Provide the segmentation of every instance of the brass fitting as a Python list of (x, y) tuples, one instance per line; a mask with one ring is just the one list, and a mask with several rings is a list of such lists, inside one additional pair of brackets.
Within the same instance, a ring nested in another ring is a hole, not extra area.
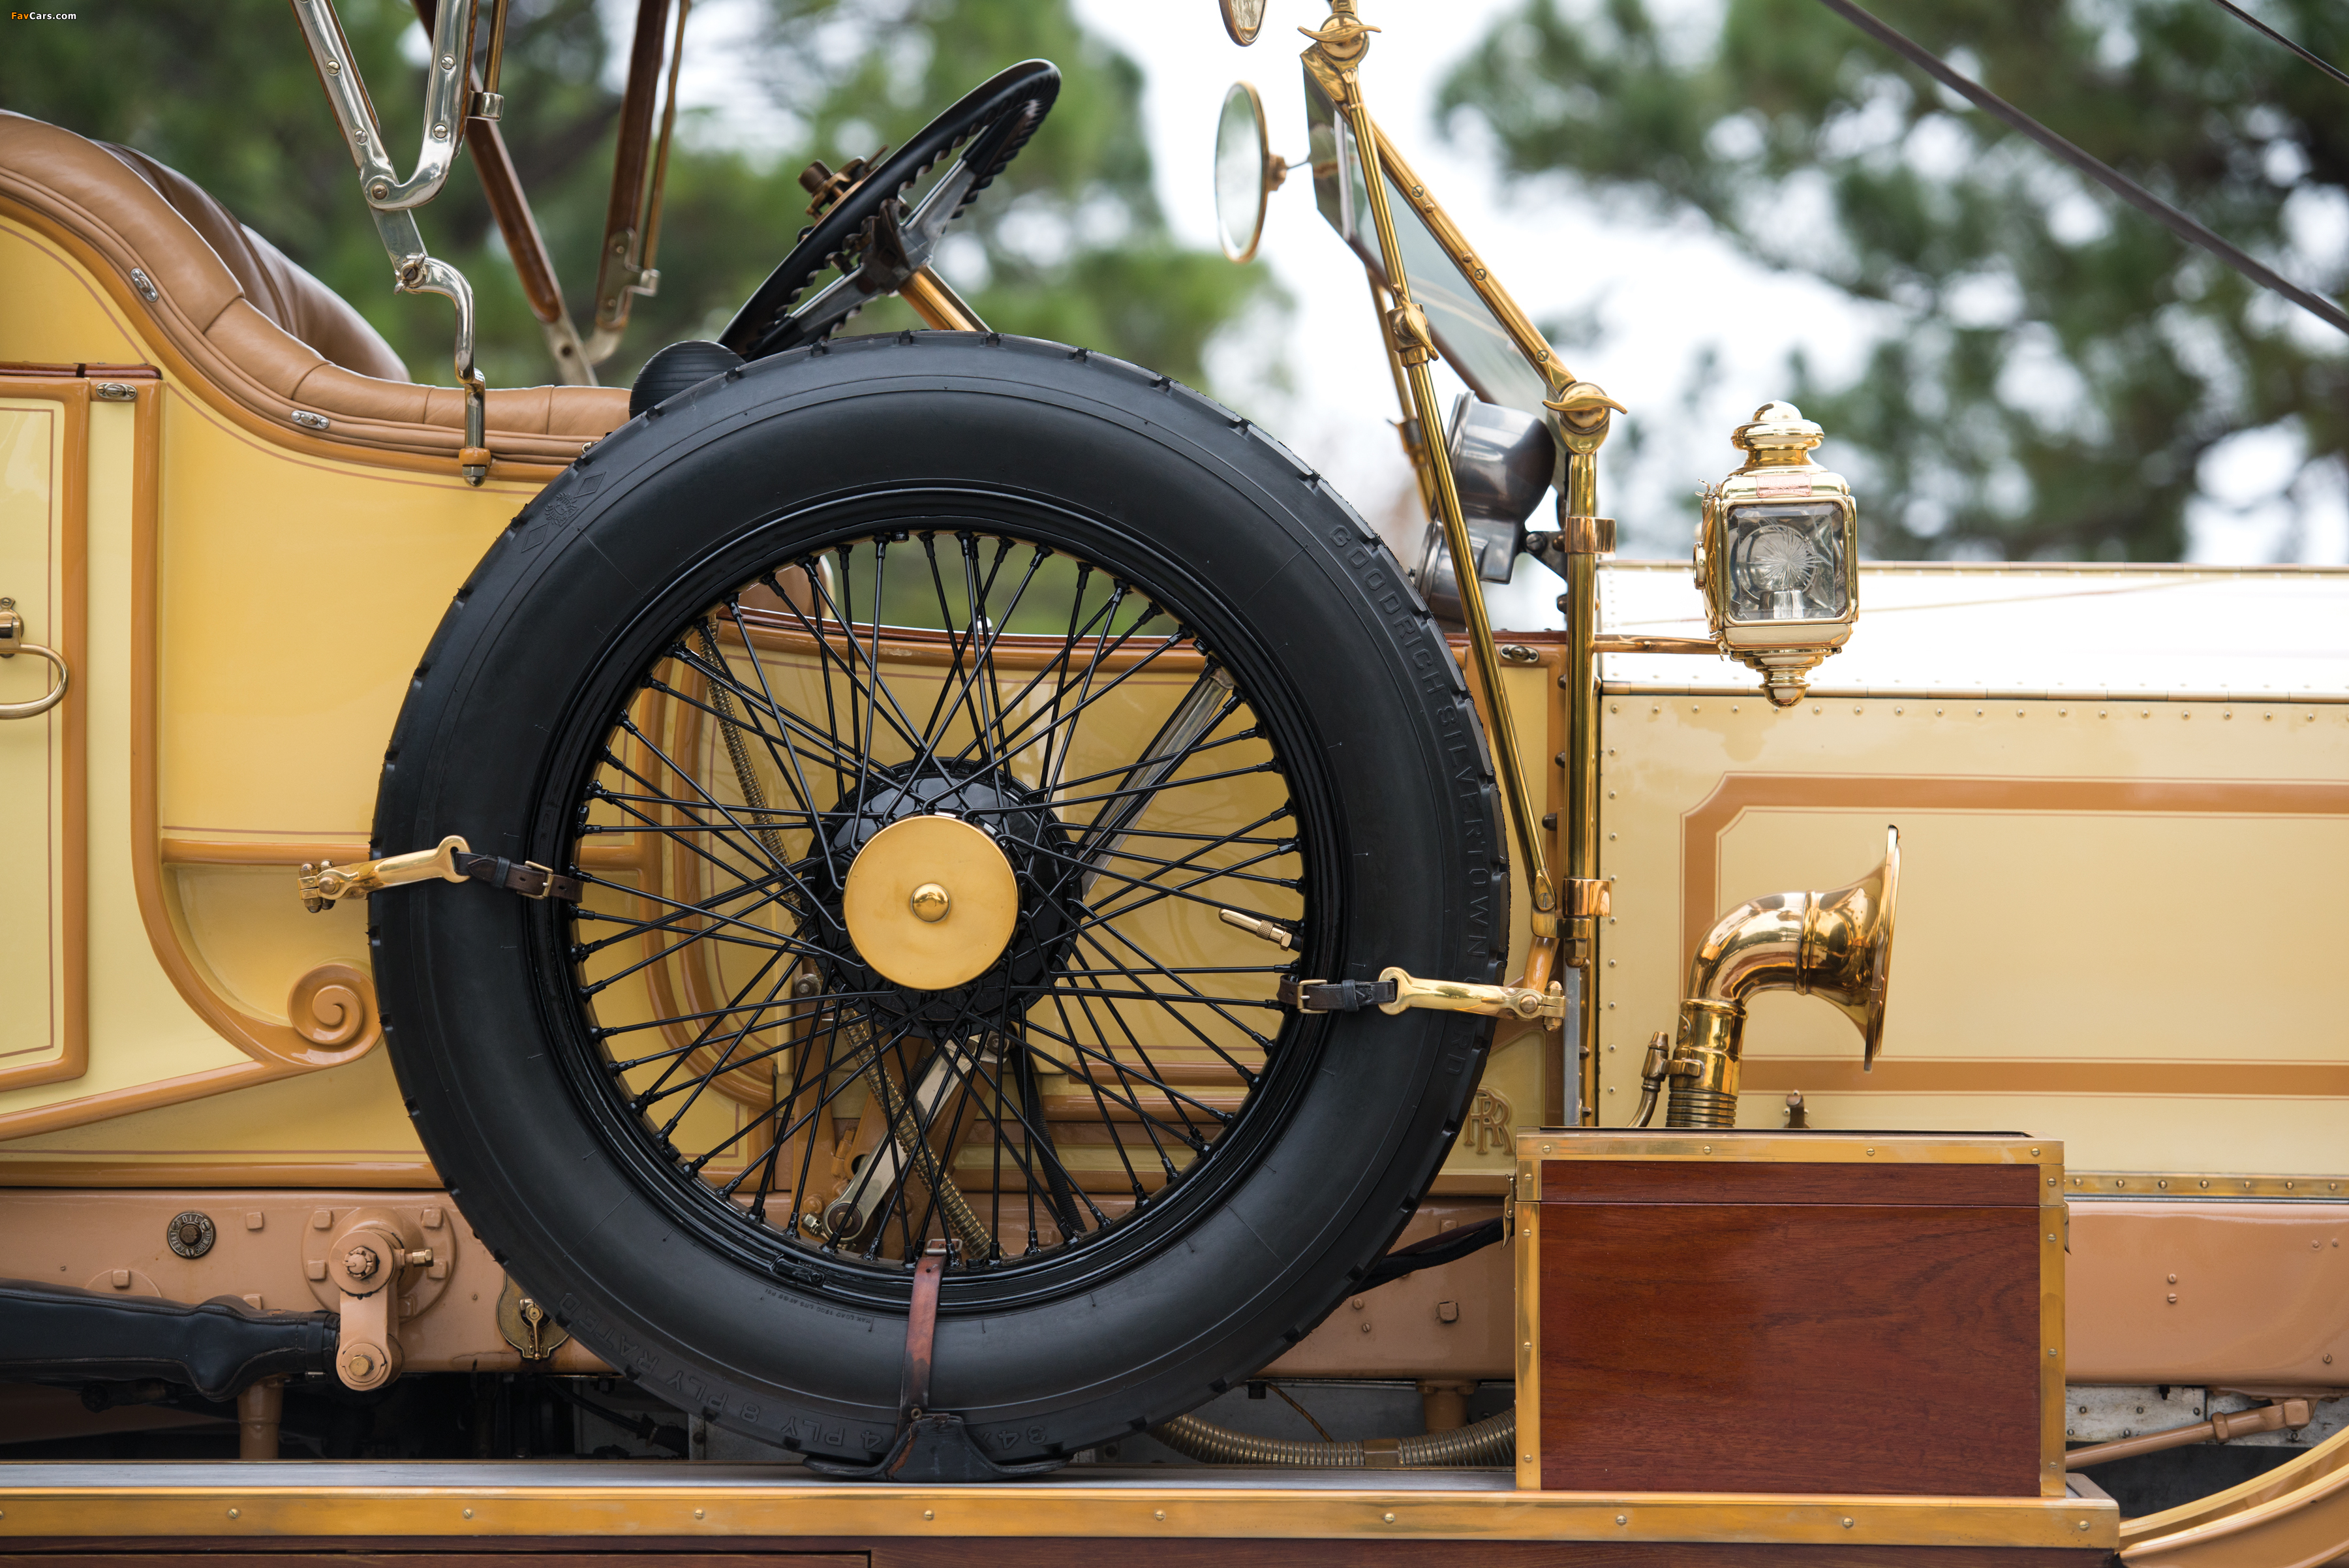
[[(1839, 889), (1772, 894), (1753, 899), (1722, 916), (1693, 954), (1673, 1041), (1663, 1065), (1671, 1085), (1668, 1127), (1725, 1128), (1734, 1127), (1747, 998), (1759, 991), (1787, 990), (1825, 999), (1845, 1013), (1864, 1036), (1863, 1070), (1870, 1069), (1880, 1047), (1899, 872), (1898, 827), (1889, 827), (1885, 858), (1867, 877)], [(1642, 1125), (1652, 1109), (1652, 1089), (1642, 1100)], [(1651, 1044), (1650, 1067), (1654, 1067), (1659, 1046)]]

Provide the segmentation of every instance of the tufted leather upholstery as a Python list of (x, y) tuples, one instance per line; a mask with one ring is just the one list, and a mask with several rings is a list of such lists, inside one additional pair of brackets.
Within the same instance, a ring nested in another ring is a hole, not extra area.
[[(187, 179), (136, 151), (113, 149), (27, 117), (0, 109), (0, 213), (45, 220), (86, 245), (127, 285), (119, 293), (213, 389), (291, 435), (309, 435), (291, 419), (296, 410), (327, 418), (329, 440), (386, 450), (453, 458), (462, 441), (463, 398), (457, 389), (410, 383), (398, 358), (357, 312), (235, 219)], [(487, 396), (488, 445), (499, 459), (564, 462), (628, 418), (625, 389), (543, 387), (492, 389)], [(150, 280), (159, 298), (148, 303), (128, 283), (133, 267)], [(414, 303), (448, 319), (446, 302), (427, 298)]]

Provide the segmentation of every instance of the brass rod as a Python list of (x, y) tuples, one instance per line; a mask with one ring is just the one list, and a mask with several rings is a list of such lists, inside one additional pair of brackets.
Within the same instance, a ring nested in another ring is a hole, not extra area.
[(1619, 634), (1599, 634), (1592, 639), (1593, 651), (1600, 653), (1634, 653), (1683, 655), (1700, 654), (1719, 657), (1722, 651), (1720, 645), (1712, 639), (1702, 639)]
[(678, 109), (678, 91), (683, 55), (683, 36), (692, 0), (678, 0), (674, 42), (670, 58), (666, 99), (649, 187), (646, 196), (646, 214), (642, 226), (636, 266), (640, 273), (651, 272), (656, 266), (665, 188)]
[(1423, 432), (1419, 431), (1403, 369), (1392, 337), (1385, 325), (1392, 300), (1366, 264), (1364, 271), (1381, 340), (1402, 415), (1396, 425), (1397, 436), (1412, 466), (1414, 481), (1421, 495), (1423, 511), (1433, 514), (1435, 507), (1433, 481), (1430, 472)]
[[(1598, 615), (1598, 556), (1578, 551), (1567, 557), (1567, 592), (1561, 598), (1567, 628), (1566, 667), (1559, 679), (1566, 703), (1564, 874), (1576, 879), (1597, 877), (1597, 727), (1599, 697), (1594, 644)], [(1599, 919), (1590, 914), (1572, 917), (1565, 935), (1566, 962), (1581, 972), (1572, 1073), (1578, 1086), (1578, 1123), (1596, 1126), (1599, 1086), (1598, 1023), (1599, 1016)], [(1595, 455), (1577, 453), (1568, 457), (1567, 508), (1588, 507), (1595, 502)], [(1557, 1066), (1563, 1082), (1569, 1064), (1562, 1061)]]
[(482, 74), (482, 90), (491, 95), (496, 95), (499, 90), (507, 26), (510, 15), (511, 0), (492, 0), (492, 11), (485, 68)]
[(900, 296), (931, 329), (985, 332), (988, 328), (977, 314), (933, 269), (926, 266), (916, 270), (897, 290)]
[[(1404, 366), (1414, 413), (1435, 485), (1437, 502), (1493, 732), (1497, 764), (1535, 909), (1536, 934), (1551, 934), (1542, 928), (1554, 925), (1557, 899), (1538, 822), (1526, 782), (1514, 720), (1505, 698), (1500, 664), (1475, 566), (1476, 560), (1449, 461), (1433, 433), (1442, 429), (1432, 377), (1424, 357)], [(1340, 72), (1346, 111), (1354, 131), (1388, 284), (1396, 302), (1394, 322), (1417, 314), (1387, 197), (1378, 134), (1363, 100), (1356, 67), (1350, 64)]]

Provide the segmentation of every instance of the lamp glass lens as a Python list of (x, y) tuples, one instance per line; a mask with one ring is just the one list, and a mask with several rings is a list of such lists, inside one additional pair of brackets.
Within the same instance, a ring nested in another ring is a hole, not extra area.
[(1724, 529), (1730, 597), (1730, 619), (1740, 623), (1838, 618), (1847, 612), (1849, 593), (1841, 506), (1834, 501), (1743, 504), (1730, 508)]

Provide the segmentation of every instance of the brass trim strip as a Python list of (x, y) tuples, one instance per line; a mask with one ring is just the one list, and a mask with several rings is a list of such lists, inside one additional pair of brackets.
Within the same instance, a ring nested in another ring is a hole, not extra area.
[(2067, 1060), (1978, 1058), (1950, 1059), (1880, 1058), (1870, 1072), (1857, 1059), (1758, 1056), (1746, 1058), (1744, 1087), (1748, 1093), (1798, 1090), (1806, 1094), (1931, 1094), (2073, 1095), (2101, 1097), (2169, 1096), (2302, 1099), (2349, 1097), (2349, 1062), (2184, 1062), (2155, 1059)]
[(2043, 1497), (2058, 1501), (2067, 1496), (2066, 1435), (2066, 1272), (2069, 1220), (2061, 1194), (2064, 1189), (2063, 1145), (2054, 1144), (2042, 1168), (2039, 1254), (2041, 1292), (2040, 1344), (2045, 1354), (2039, 1357), (2041, 1428), (2041, 1490)]
[(1540, 1491), (1542, 1443), (1540, 1334), (1540, 1175), (1538, 1162), (1524, 1157), (1522, 1134), (1512, 1208), (1513, 1278), (1515, 1282), (1516, 1457), (1515, 1480), (1518, 1491)]
[[(2244, 707), (2288, 708), (2349, 704), (2349, 692), (2326, 692), (2305, 689), (2255, 693), (2222, 689), (2165, 691), (2132, 691), (2115, 696), (2106, 688), (2034, 688), (2026, 693), (1990, 687), (1898, 686), (1839, 687), (1814, 684), (1805, 690), (1809, 701), (2009, 701), (2129, 704), (2189, 702)], [(1752, 700), (1759, 695), (1752, 685), (1708, 684), (1651, 685), (1614, 680), (1601, 682), (1601, 696), (1639, 698), (1680, 697)], [(1642, 649), (1623, 646), (1633, 643), (1679, 644), (1695, 639), (1609, 634), (1615, 646), (1599, 648), (1603, 653), (1719, 651), (1708, 644), (1701, 648), (1658, 647)]]
[[(61, 995), (57, 999), (57, 1059), (0, 1069), (0, 1091), (80, 1079), (88, 1066), (88, 683), (54, 708), (62, 758), (60, 896)], [(62, 437), (56, 443), (59, 597), (53, 609), (51, 637), (68, 668), (88, 672), (89, 380), (75, 378), (21, 379), (12, 377), (0, 385), (0, 396), (61, 404)], [(43, 896), (44, 928), (48, 899)]]
[(356, 1158), (347, 1160), (295, 1162), (231, 1156), (214, 1159), (200, 1156), (170, 1158), (45, 1156), (23, 1157), (0, 1154), (0, 1188), (293, 1189), (316, 1188), (444, 1190), (445, 1183), (428, 1160)]
[(122, 1486), (0, 1489), (0, 1538), (200, 1536), (224, 1550), (236, 1539), (543, 1535), (553, 1537), (1070, 1537), (1754, 1542), (1868, 1546), (2114, 1547), (2118, 1511), (2111, 1501), (1822, 1495), (1470, 1491), (1000, 1485), (982, 1488), (876, 1486), (276, 1486), (166, 1487), (129, 1479)]
[(2147, 1199), (2283, 1199), (2304, 1201), (2349, 1200), (2349, 1176), (2292, 1176), (2131, 1171), (2082, 1171), (2068, 1175), (2064, 1188), (2071, 1196), (2085, 1199), (2110, 1198)]
[[(2050, 1188), (2062, 1175), (2063, 1144), (2058, 1140), (1914, 1133), (1772, 1135), (1748, 1132), (1671, 1132), (1633, 1129), (1552, 1129), (1520, 1130), (1516, 1148), (1520, 1161), (1620, 1159), (1713, 1161), (1727, 1163), (1974, 1164), (2036, 1164), (2051, 1176)], [(2051, 1193), (2042, 1195), (2042, 1207), (2062, 1202)]]

